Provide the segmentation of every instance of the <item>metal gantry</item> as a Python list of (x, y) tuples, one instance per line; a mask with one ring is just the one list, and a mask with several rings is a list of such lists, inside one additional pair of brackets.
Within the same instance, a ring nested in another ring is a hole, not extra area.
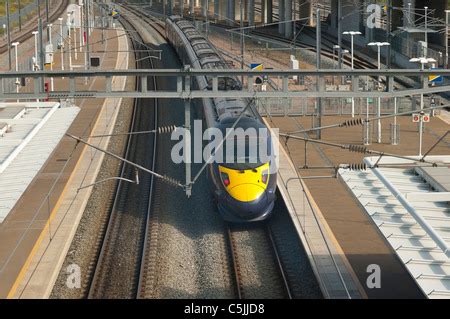
[[(250, 70), (201, 70), (185, 68), (186, 69), (111, 70), (40, 71), (8, 72), (0, 74), (1, 89), (0, 94), (0, 100), (37, 99), (48, 98), (52, 99), (85, 98), (176, 98), (186, 99), (225, 97), (254, 98), (389, 98), (410, 96), (445, 92), (450, 90), (450, 85), (435, 86), (429, 87), (429, 76), (438, 75), (445, 77), (450, 75), (450, 70), (334, 70), (266, 70), (262, 71)], [(147, 77), (153, 76), (157, 78), (170, 77), (177, 82), (176, 90), (170, 91), (147, 91), (145, 84)], [(112, 91), (112, 77), (130, 77), (138, 77), (142, 83), (142, 90), (122, 91)], [(351, 75), (352, 82), (350, 91), (327, 91), (325, 87), (325, 77), (341, 77), (345, 75)], [(367, 76), (374, 78), (387, 77), (386, 90), (382, 92), (376, 91), (362, 91), (359, 85), (361, 77)], [(9, 92), (5, 90), (4, 80), (19, 78), (27, 80), (34, 80), (34, 91)], [(240, 90), (225, 91), (219, 89), (219, 79), (228, 77), (244, 78), (249, 85)], [(422, 88), (404, 89), (394, 89), (395, 76), (419, 77)], [(69, 85), (58, 91), (44, 92), (39, 83), (53, 77), (57, 79), (69, 78)], [(256, 77), (275, 79), (280, 79), (282, 83), (278, 89), (263, 91), (257, 90), (253, 84)], [(296, 76), (316, 78), (318, 85), (308, 90), (301, 90), (289, 85), (289, 81)], [(104, 78), (105, 87), (98, 89), (77, 88), (76, 80), (87, 77), (92, 78)], [(211, 90), (199, 90), (188, 85), (191, 79), (198, 76), (205, 76), (211, 79)]]

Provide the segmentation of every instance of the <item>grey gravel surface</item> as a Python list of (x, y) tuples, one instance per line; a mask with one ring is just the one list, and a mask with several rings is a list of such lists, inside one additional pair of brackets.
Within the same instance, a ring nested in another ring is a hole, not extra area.
[[(136, 298), (137, 294), (143, 245), (145, 237), (146, 224), (150, 206), (152, 175), (144, 172), (139, 172), (139, 183), (120, 182), (116, 193), (117, 193), (96, 267), (88, 297), (97, 299), (126, 298)], [(154, 161), (155, 135), (140, 134), (129, 136), (128, 147), (125, 157), (132, 162), (146, 168), (153, 169)], [(157, 104), (155, 99), (135, 99), (135, 114), (131, 131), (136, 132), (148, 131), (156, 129), (157, 121)], [(140, 52), (135, 55), (139, 59), (138, 67), (148, 69), (153, 67), (147, 53)], [(135, 169), (129, 165), (124, 165), (121, 177), (131, 180), (135, 178)], [(143, 49), (140, 45), (141, 39), (133, 33), (133, 48), (137, 50)], [(134, 29), (126, 19), (121, 21), (125, 29)], [(148, 84), (147, 90), (156, 90), (155, 84), (152, 79)]]
[(278, 266), (273, 256), (272, 251), (271, 244), (267, 236), (264, 225), (259, 225), (231, 227), (231, 236), (234, 243), (235, 250), (235, 257), (238, 269), (238, 274), (240, 279), (242, 298), (247, 299), (279, 299), (286, 298), (285, 290), (283, 284), (279, 271)]
[[(322, 299), (323, 297), (318, 283), (305, 250), (299, 238), (290, 216), (284, 203), (282, 200), (277, 200), (275, 205), (273, 218), (270, 221), (270, 225), (277, 248), (290, 289), (293, 298), (310, 299)], [(281, 198), (280, 193), (277, 198)]]
[[(233, 298), (233, 290), (230, 278), (225, 242), (223, 236), (223, 223), (219, 216), (211, 195), (209, 184), (204, 173), (199, 181), (195, 184), (192, 197), (188, 199), (182, 189), (177, 189), (160, 181), (156, 182), (159, 199), (159, 219), (157, 269), (153, 296), (159, 298)], [(158, 141), (158, 150), (157, 171), (184, 182), (184, 165), (173, 163), (170, 158), (171, 147), (177, 142), (171, 140), (170, 135), (161, 135)], [(159, 118), (161, 126), (172, 125), (182, 126), (184, 122), (184, 105), (182, 100), (161, 100), (160, 105), (160, 114)], [(163, 44), (159, 49), (163, 50), (162, 66), (168, 68), (180, 68), (180, 62), (170, 46)], [(159, 80), (158, 85), (166, 88), (175, 89), (177, 83), (172, 79)], [(197, 107), (192, 113), (192, 120), (201, 118), (201, 113)], [(193, 165), (194, 174), (199, 170), (199, 165)]]

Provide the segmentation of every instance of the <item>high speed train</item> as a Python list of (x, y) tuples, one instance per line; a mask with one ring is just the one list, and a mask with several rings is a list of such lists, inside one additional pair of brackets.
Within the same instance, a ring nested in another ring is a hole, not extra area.
[[(222, 161), (214, 160), (209, 166), (208, 177), (211, 182), (219, 212), (224, 220), (237, 223), (261, 221), (267, 219), (272, 213), (276, 196), (276, 170), (272, 168), (271, 156), (263, 158), (259, 156), (254, 157), (235, 155), (233, 160)], [(227, 65), (214, 46), (188, 21), (178, 16), (171, 16), (166, 21), (166, 36), (184, 64), (189, 65), (194, 69), (226, 69)], [(231, 98), (215, 98), (211, 99), (203, 99), (203, 109), (204, 119), (208, 128), (214, 127), (220, 129), (225, 138), (228, 129), (232, 128), (242, 111), (248, 106), (235, 128), (245, 130), (253, 128), (257, 130), (267, 128), (255, 108), (254, 102), (249, 99)], [(233, 77), (219, 78), (218, 85), (220, 91), (241, 90), (242, 85), (239, 79)], [(205, 76), (197, 76), (194, 85), (201, 90), (212, 90), (212, 78)], [(250, 141), (246, 138), (245, 141), (232, 141), (237, 145), (245, 147), (245, 154), (249, 154)], [(267, 149), (271, 151), (272, 141), (269, 133), (265, 138)], [(231, 143), (230, 138), (224, 141), (223, 148), (225, 151), (227, 143)], [(258, 135), (256, 139), (263, 138)]]

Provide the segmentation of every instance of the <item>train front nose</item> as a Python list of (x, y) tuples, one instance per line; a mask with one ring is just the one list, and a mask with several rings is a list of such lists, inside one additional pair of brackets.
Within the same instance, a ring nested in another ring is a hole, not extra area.
[(235, 187), (227, 193), (225, 194), (226, 200), (222, 202), (219, 208), (229, 221), (237, 220), (235, 221), (256, 221), (265, 219), (272, 210), (273, 204), (269, 199), (266, 190), (260, 186), (252, 184), (243, 184)]
[(233, 187), (230, 191), (229, 189), (230, 196), (234, 198), (236, 200), (244, 203), (248, 203), (256, 201), (261, 198), (264, 194), (265, 189), (262, 187), (256, 184), (243, 184)]

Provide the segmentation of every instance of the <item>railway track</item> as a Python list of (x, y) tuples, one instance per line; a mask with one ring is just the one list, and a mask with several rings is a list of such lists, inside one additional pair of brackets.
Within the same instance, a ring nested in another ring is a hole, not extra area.
[[(313, 274), (308, 264), (308, 260), (296, 235), (287, 236), (277, 244), (278, 237), (272, 229), (272, 225), (268, 223), (253, 225), (243, 227), (226, 224), (223, 236), (226, 250), (224, 255), (229, 257), (224, 260), (224, 267), (228, 269), (227, 273), (236, 298), (242, 299), (253, 298), (279, 298), (290, 299), (294, 297), (307, 298), (313, 296), (320, 297), (318, 286), (314, 284)], [(156, 274), (156, 265), (151, 263), (144, 275), (149, 283), (142, 286), (141, 297), (153, 297), (152, 292), (155, 286)], [(151, 15), (131, 6), (127, 6), (128, 10), (146, 22), (159, 29), (158, 32), (162, 34), (164, 29), (163, 23)], [(153, 257), (143, 260), (156, 260), (156, 242), (151, 242), (152, 249), (151, 253)], [(295, 235), (295, 229), (288, 221), (284, 221), (284, 231), (291, 226)], [(310, 278), (305, 285), (302, 276), (309, 273)], [(283, 216), (288, 216), (285, 208), (278, 208)], [(287, 257), (294, 252), (295, 258)], [(302, 274), (298, 272), (299, 268), (303, 269)], [(155, 231), (149, 231), (150, 236)], [(283, 242), (283, 247), (277, 245)], [(287, 250), (284, 246), (290, 247)], [(276, 233), (279, 234), (279, 228)]]
[[(152, 213), (148, 215), (146, 226), (146, 230), (144, 242), (142, 250), (142, 259), (140, 267), (137, 295), (136, 298), (143, 299), (155, 298), (156, 279), (157, 267), (157, 256), (159, 228), (158, 218), (159, 220), (160, 206), (161, 183), (152, 183), (151, 190), (153, 203), (151, 203), (152, 209)], [(125, 8), (144, 21), (163, 37), (165, 37), (164, 32), (164, 25), (158, 20), (144, 14), (130, 5), (124, 5)], [(152, 170), (155, 171), (156, 157), (156, 145), (153, 151), (153, 165)], [(156, 78), (153, 78), (153, 85), (156, 91), (157, 86), (156, 82)], [(155, 134), (155, 146), (157, 143), (157, 139)], [(158, 112), (155, 109), (155, 116)]]
[(165, 38), (165, 31), (164, 22), (149, 14), (145, 12), (139, 10), (139, 8), (135, 6), (130, 5), (126, 5), (125, 8), (130, 11), (138, 17), (149, 24), (161, 35)]
[[(20, 42), (20, 43), (24, 42), (33, 36), (31, 32), (37, 28), (34, 24), (31, 23), (26, 25), (26, 27), (22, 30), (20, 34), (14, 34), (13, 32), (11, 39), (11, 43), (16, 42)], [(56, 1), (60, 4), (57, 8), (50, 13), (49, 18), (50, 23), (56, 21), (64, 12), (66, 8), (69, 4), (71, 0), (64, 0), (60, 1)], [(0, 46), (0, 54), (7, 52), (8, 48), (8, 44), (6, 43)], [(40, 10), (43, 11), (43, 9)]]
[[(302, 294), (308, 295), (310, 291), (317, 295), (317, 285), (308, 287), (309, 291), (298, 289), (301, 276), (293, 270), (299, 269), (291, 263), (287, 263), (291, 271), (286, 275), (284, 260), (289, 259), (284, 248), (285, 241), (283, 239), (283, 247), (279, 247), (271, 227), (267, 224), (261, 224), (242, 228), (237, 226), (225, 226), (226, 231), (223, 236), (227, 250), (224, 255), (228, 256), (223, 264), (229, 271), (231, 285), (230, 289), (234, 289), (237, 298), (293, 298), (291, 282), (297, 297)], [(158, 244), (159, 230), (158, 215), (159, 211), (164, 211), (165, 207), (160, 201), (159, 197), (162, 196), (161, 183), (154, 183), (153, 198), (148, 199), (148, 209), (145, 221), (140, 228), (140, 232), (135, 231), (133, 236), (140, 238), (141, 245), (135, 249), (127, 249), (136, 251), (135, 257), (131, 258), (124, 254), (114, 262), (113, 253), (107, 252), (115, 245), (119, 245), (117, 241), (108, 239), (113, 238), (127, 239), (123, 236), (105, 236), (104, 244), (106, 248), (102, 248), (102, 253), (106, 258), (99, 258), (100, 262), (98, 266), (101, 272), (96, 276), (101, 280), (93, 280), (91, 298), (108, 297), (153, 298), (157, 297), (158, 271)], [(111, 267), (120, 263), (130, 263), (134, 270), (131, 282), (123, 288), (117, 289), (121, 284), (120, 280), (108, 278), (111, 274)], [(163, 26), (150, 16), (136, 11), (136, 9), (127, 6), (127, 10), (154, 27), (158, 28), (157, 32), (162, 33)], [(107, 232), (117, 233), (120, 227), (114, 226), (118, 223), (110, 220)], [(300, 250), (296, 256), (302, 256), (301, 260), (307, 264), (307, 259)], [(299, 243), (295, 242), (291, 247), (300, 248)], [(279, 248), (283, 250), (284, 259), (280, 255)], [(106, 293), (115, 290), (115, 294)], [(127, 242), (124, 246), (131, 247)], [(113, 284), (107, 281), (115, 280)], [(125, 28), (132, 28), (128, 24)], [(111, 218), (117, 219), (113, 214)], [(102, 261), (108, 261), (104, 265)], [(137, 260), (141, 261), (138, 266)], [(288, 250), (292, 253), (292, 248)]]
[[(149, 234), (155, 230), (154, 223), (156, 217), (152, 215), (153, 193), (153, 177), (147, 174), (139, 177), (140, 183), (138, 185), (123, 181), (118, 183), (112, 208), (106, 230), (100, 244), (101, 248), (98, 257), (89, 288), (88, 298), (136, 298), (141, 296), (143, 288), (147, 285), (140, 282), (148, 279), (147, 275), (149, 251), (152, 247), (151, 242), (158, 233)], [(155, 165), (157, 142), (157, 137), (155, 133), (150, 139), (145, 135), (130, 135), (128, 140), (125, 158), (154, 170)], [(158, 125), (158, 105), (156, 100), (142, 99), (136, 99), (134, 106), (131, 128), (132, 132), (152, 130), (156, 130)], [(137, 68), (153, 68), (152, 60), (148, 58), (149, 54), (142, 52), (142, 40), (137, 32), (131, 32), (130, 36), (135, 50), (141, 50), (136, 54)], [(129, 166), (123, 165), (121, 169), (121, 179), (135, 180), (136, 172)], [(134, 30), (133, 25), (123, 17), (122, 22), (127, 30)], [(149, 89), (156, 90), (156, 80), (149, 81)]]
[[(231, 267), (231, 273), (235, 288), (236, 299), (246, 299), (263, 298), (292, 299), (292, 295), (289, 283), (270, 227), (267, 223), (263, 225), (249, 226), (238, 226), (226, 225), (225, 236), (227, 244)], [(253, 255), (247, 253), (251, 245)], [(254, 260), (258, 260), (258, 265), (254, 265)]]
[[(275, 35), (270, 34), (266, 32), (258, 31), (252, 31), (251, 33), (260, 37), (283, 43), (287, 45), (292, 45), (292, 41), (288, 39)], [(359, 58), (355, 54), (354, 61), (354, 65), (356, 69), (375, 68), (377, 67), (371, 63)], [(296, 47), (306, 49), (311, 52), (316, 52), (316, 48), (301, 41), (297, 39), (296, 43)], [(337, 59), (337, 56), (330, 50), (326, 48), (322, 48), (321, 55), (330, 59), (333, 60)], [(351, 66), (351, 57), (344, 55), (343, 58), (343, 63), (348, 66)], [(302, 29), (311, 37), (315, 38), (314, 32), (307, 28)], [(328, 42), (325, 46), (329, 46)], [(324, 39), (324, 37), (321, 38)]]

